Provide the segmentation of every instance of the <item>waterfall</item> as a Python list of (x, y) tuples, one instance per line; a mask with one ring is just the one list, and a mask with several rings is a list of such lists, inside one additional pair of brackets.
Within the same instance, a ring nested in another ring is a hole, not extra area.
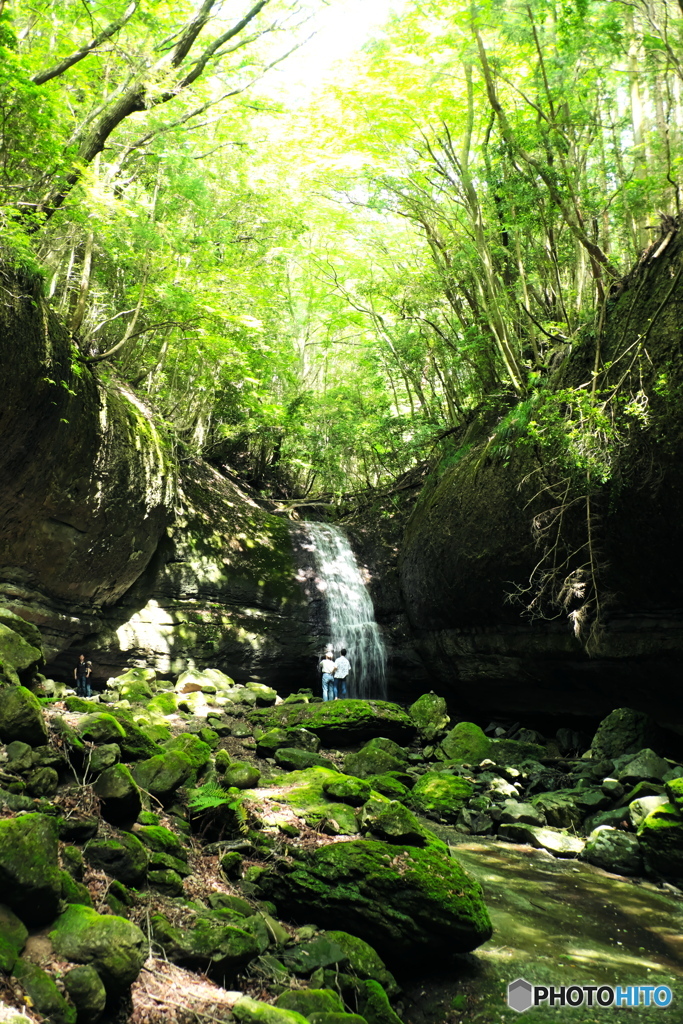
[(347, 696), (366, 699), (371, 698), (386, 699), (386, 652), (374, 615), (373, 606), (348, 540), (338, 528), (328, 524), (307, 522), (304, 526), (311, 541), (316, 570), (316, 586), (324, 595), (329, 624), (329, 639), (337, 657), (341, 648), (346, 648), (351, 667)]

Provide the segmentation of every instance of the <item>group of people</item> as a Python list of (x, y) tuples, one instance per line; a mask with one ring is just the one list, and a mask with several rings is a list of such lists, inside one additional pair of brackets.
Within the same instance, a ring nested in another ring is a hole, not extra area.
[(322, 675), (322, 692), (323, 700), (327, 701), (347, 697), (347, 682), (351, 667), (346, 656), (347, 652), (346, 648), (341, 648), (339, 656), (335, 659), (333, 648), (329, 646), (319, 664)]

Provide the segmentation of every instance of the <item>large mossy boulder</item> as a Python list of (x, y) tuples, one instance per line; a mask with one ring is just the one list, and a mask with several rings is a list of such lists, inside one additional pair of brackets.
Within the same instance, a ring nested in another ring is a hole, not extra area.
[(426, 743), (432, 743), (447, 727), (450, 720), (448, 715), (446, 702), (444, 698), (431, 692), (423, 695), (409, 707), (408, 712), (410, 718), (416, 727), (420, 738)]
[(74, 963), (90, 964), (98, 973), (108, 993), (119, 994), (127, 989), (136, 979), (148, 954), (148, 943), (143, 933), (136, 925), (122, 917), (114, 915), (102, 915), (90, 908), (75, 905), (69, 907), (57, 920), (50, 937), (55, 950), (59, 956)]
[(643, 865), (642, 849), (636, 836), (618, 829), (607, 826), (599, 826), (589, 836), (581, 857), (590, 863), (607, 871), (623, 875), (633, 876), (641, 873)]
[(273, 1005), (242, 995), (233, 1006), (232, 1013), (235, 1020), (242, 1024), (309, 1024), (308, 1018), (296, 1011)]
[[(277, 778), (278, 790), (276, 802), (289, 812), (282, 820), (291, 817), (291, 812), (302, 819), (309, 827), (319, 828), (329, 834), (340, 835), (355, 835), (358, 831), (358, 823), (354, 807), (338, 799), (329, 799), (325, 790), (326, 786), (343, 778), (339, 773), (327, 768), (317, 766), (308, 769), (292, 772)], [(248, 800), (258, 807), (259, 801), (264, 798), (262, 790), (254, 789), (247, 792)]]
[(153, 698), (156, 673), (153, 668), (131, 668), (121, 675), (110, 681), (111, 686), (117, 690), (121, 699), (126, 699), (133, 703), (147, 702)]
[(194, 771), (199, 771), (207, 765), (211, 757), (211, 747), (200, 739), (196, 734), (185, 732), (164, 743), (165, 750), (183, 754), (188, 759)]
[(66, 990), (77, 1009), (79, 1018), (89, 1024), (93, 1024), (101, 1017), (106, 1005), (106, 990), (101, 979), (92, 965), (84, 964), (73, 968), (64, 975), (64, 983)]
[(58, 825), (55, 819), (39, 813), (29, 813), (0, 821), (0, 892), (5, 903), (27, 924), (40, 924), (50, 920), (56, 914), (61, 893), (62, 882), (58, 859)]
[(278, 996), (275, 1002), (276, 1007), (288, 1010), (293, 1010), (307, 1018), (312, 1013), (327, 1013), (344, 1012), (344, 1005), (338, 993), (329, 989), (309, 989), (285, 991)]
[(327, 930), (326, 935), (342, 949), (348, 960), (354, 975), (362, 980), (373, 980), (381, 984), (384, 989), (392, 996), (396, 995), (400, 991), (397, 982), (375, 949), (362, 939), (343, 931), (337, 930)]
[(6, 743), (21, 741), (34, 747), (47, 744), (47, 731), (42, 711), (38, 700), (32, 692), (23, 686), (6, 685), (0, 689), (0, 740)]
[(462, 763), (477, 764), (489, 756), (492, 742), (484, 733), (482, 729), (473, 722), (460, 722), (449, 731), (442, 741), (441, 748), (447, 759)]
[(347, 754), (344, 760), (343, 770), (345, 774), (363, 779), (389, 772), (401, 772), (404, 768), (404, 761), (388, 751), (368, 743), (361, 750)]
[(277, 727), (303, 727), (317, 734), (325, 745), (351, 746), (376, 736), (384, 736), (399, 742), (410, 741), (416, 732), (415, 726), (402, 708), (390, 702), (371, 700), (342, 699), (320, 703), (284, 703), (274, 708), (258, 709), (249, 713), (249, 720), (254, 726), (259, 725), (266, 729)]
[(451, 822), (455, 822), (461, 810), (467, 803), (473, 793), (473, 786), (467, 780), (441, 772), (426, 772), (416, 783), (411, 794), (411, 801), (416, 810), (431, 817), (436, 817)]
[(121, 740), (125, 738), (126, 733), (124, 728), (114, 716), (106, 712), (96, 712), (86, 716), (78, 725), (78, 731), (83, 739), (96, 744), (109, 744), (114, 743), (119, 744)]
[(490, 937), (492, 929), (479, 884), (469, 878), (455, 859), (451, 858), (442, 843), (424, 848), (396, 845), (374, 840), (330, 843), (301, 861), (280, 863), (279, 869), (263, 875), (258, 884), (264, 895), (275, 902), (281, 915), (363, 935), (389, 964), (443, 958), (445, 952), (455, 953), (472, 951)]

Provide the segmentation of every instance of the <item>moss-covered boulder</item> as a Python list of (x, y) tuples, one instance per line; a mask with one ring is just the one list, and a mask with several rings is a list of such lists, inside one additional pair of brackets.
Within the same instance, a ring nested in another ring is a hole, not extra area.
[(405, 773), (391, 772), (387, 772), (377, 775), (372, 775), (366, 780), (372, 789), (391, 799), (399, 800), (403, 802), (408, 801), (410, 797), (410, 790), (403, 780), (406, 778)]
[(28, 937), (28, 930), (20, 919), (15, 915), (11, 909), (4, 904), (0, 904), (0, 971), (10, 974), (22, 951)]
[(211, 758), (211, 747), (193, 733), (186, 732), (164, 743), (164, 750), (181, 753), (187, 758), (195, 771), (199, 771), (207, 765)]
[(83, 739), (96, 744), (102, 744), (119, 743), (126, 735), (124, 727), (114, 716), (106, 712), (98, 712), (88, 715), (79, 722), (78, 729), (80, 734)]
[(331, 1013), (344, 1011), (344, 1005), (338, 993), (330, 989), (298, 989), (281, 993), (275, 1001), (275, 1006), (288, 1010), (293, 1010), (307, 1018), (313, 1013)]
[(142, 842), (134, 834), (120, 833), (117, 839), (94, 838), (87, 843), (84, 852), (85, 858), (92, 867), (103, 871), (111, 877), (127, 885), (138, 886), (144, 881), (148, 867), (148, 855)]
[(180, 840), (178, 836), (169, 829), (159, 825), (139, 825), (135, 827), (134, 834), (150, 852), (163, 853), (183, 861), (187, 860), (188, 847)]
[(50, 920), (56, 913), (61, 893), (61, 877), (58, 862), (58, 826), (55, 819), (39, 813), (28, 813), (21, 816), (0, 821), (0, 892), (5, 903), (27, 924), (39, 924)]
[(76, 1008), (66, 1000), (58, 988), (54, 979), (39, 966), (29, 961), (18, 960), (14, 968), (13, 975), (21, 984), (36, 1010), (46, 1018), (52, 1024), (76, 1024), (77, 1014)]
[(345, 774), (363, 779), (393, 771), (400, 772), (404, 769), (404, 762), (387, 751), (383, 749), (366, 744), (361, 750), (347, 754), (344, 760), (343, 768)]
[(121, 675), (109, 681), (110, 685), (118, 691), (121, 699), (126, 699), (133, 703), (147, 702), (153, 698), (156, 675), (154, 668), (132, 668)]
[(5, 610), (3, 617), (0, 621), (0, 665), (5, 678), (10, 683), (16, 685), (22, 680), (30, 682), (30, 676), (43, 664), (42, 647), (39, 634), (36, 638), (35, 633), (27, 634), (25, 628), (29, 624)]
[(0, 688), (0, 740), (7, 743), (18, 740), (33, 746), (38, 746), (47, 743), (47, 731), (42, 711), (38, 700), (32, 692), (23, 686), (6, 686)]
[(418, 731), (420, 738), (426, 743), (432, 743), (447, 727), (450, 721), (447, 711), (446, 700), (431, 692), (423, 695), (409, 707), (408, 714)]
[(337, 779), (324, 782), (322, 788), (324, 795), (332, 800), (339, 800), (353, 807), (361, 806), (371, 797), (372, 787), (369, 782), (341, 774)]
[(676, 880), (683, 879), (683, 818), (672, 804), (663, 804), (648, 814), (638, 827), (637, 835), (641, 845), (646, 865), (651, 872)]
[(106, 770), (119, 762), (121, 757), (121, 750), (117, 743), (108, 743), (94, 748), (90, 753), (88, 762), (90, 771), (97, 774)]
[(335, 764), (329, 759), (320, 754), (307, 750), (291, 747), (282, 747), (275, 751), (274, 758), (276, 764), (283, 769), (290, 771), (301, 770), (315, 766), (321, 766), (337, 772)]
[(92, 898), (87, 887), (80, 882), (75, 880), (66, 870), (62, 870), (61, 875), (61, 896), (64, 903), (69, 904), (81, 904), (87, 906), (93, 906)]
[(250, 789), (256, 787), (259, 783), (261, 775), (260, 771), (254, 766), (246, 762), (238, 762), (236, 761), (231, 763), (225, 771), (223, 785), (227, 787), (235, 787), (239, 789)]
[(82, 906), (71, 906), (57, 919), (54, 930), (50, 932), (50, 938), (58, 955), (74, 963), (90, 964), (97, 972), (109, 994), (119, 994), (131, 985), (137, 977), (148, 954), (148, 944), (143, 932), (135, 925), (124, 918), (114, 915), (101, 915), (89, 908)]
[(359, 987), (357, 998), (358, 1008), (361, 1014), (368, 1024), (402, 1024), (401, 1020), (391, 1006), (387, 993), (381, 984), (374, 980), (366, 980)]
[(263, 894), (274, 901), (283, 916), (313, 921), (326, 927), (333, 925), (351, 933), (361, 933), (389, 963), (443, 957), (445, 950), (455, 953), (473, 950), (491, 936), (491, 926), (479, 884), (471, 880), (447, 851), (434, 845), (424, 848), (358, 840), (331, 844), (318, 850), (302, 861), (281, 863), (278, 870), (265, 874), (258, 883)]
[(161, 914), (153, 915), (151, 919), (152, 933), (155, 941), (163, 950), (166, 957), (173, 962), (185, 966), (211, 971), (216, 976), (232, 975), (261, 952), (257, 938), (245, 926), (246, 919), (239, 914), (228, 911), (210, 911), (190, 913), (184, 928), (174, 926)]
[(428, 772), (419, 778), (411, 793), (412, 805), (419, 811), (424, 814), (452, 822), (456, 821), (460, 812), (470, 799), (473, 793), (473, 786), (467, 780), (441, 772)]
[(249, 713), (249, 719), (254, 726), (259, 725), (265, 729), (275, 727), (303, 727), (317, 734), (325, 745), (352, 746), (364, 740), (377, 736), (385, 736), (398, 742), (408, 742), (414, 735), (416, 730), (408, 715), (398, 705), (383, 701), (343, 699), (320, 703), (285, 703), (273, 708), (255, 710)]
[(298, 1012), (259, 1001), (247, 996), (241, 996), (237, 1001), (232, 1009), (233, 1017), (241, 1024), (308, 1024), (307, 1018)]
[(123, 758), (127, 761), (140, 761), (151, 757), (161, 752), (163, 747), (148, 737), (143, 729), (137, 724), (133, 715), (125, 709), (112, 707), (109, 712), (123, 728), (125, 735), (119, 739), (115, 740), (121, 748)]
[(676, 778), (665, 783), (665, 789), (671, 803), (683, 818), (683, 778)]
[[(351, 835), (358, 832), (358, 824), (354, 808), (340, 801), (327, 799), (324, 789), (324, 785), (339, 778), (338, 773), (323, 767), (314, 767), (305, 770), (292, 772), (278, 778), (278, 792), (276, 803), (304, 820), (310, 827), (319, 828), (326, 833), (336, 835)], [(248, 792), (247, 797), (258, 806), (262, 791), (256, 789)], [(271, 808), (270, 813), (277, 812), (277, 808)]]
[(101, 1016), (106, 1006), (106, 990), (97, 972), (92, 965), (84, 964), (73, 968), (64, 975), (64, 986), (78, 1012), (79, 1019), (90, 1024), (94, 1024)]
[(26, 781), (26, 788), (28, 793), (33, 796), (38, 798), (49, 799), (54, 796), (58, 788), (59, 782), (59, 777), (57, 772), (54, 768), (48, 767), (41, 767), (30, 773)]
[(114, 824), (122, 824), (131, 823), (135, 821), (142, 807), (142, 803), (140, 790), (127, 766), (122, 764), (116, 764), (101, 773), (93, 787), (96, 794), (100, 797), (103, 817), (108, 821)]
[(594, 830), (589, 836), (581, 856), (586, 861), (607, 871), (629, 876), (641, 874), (643, 865), (642, 849), (636, 836), (618, 829), (607, 826), (601, 826)]
[(139, 787), (143, 790), (158, 798), (163, 803), (172, 798), (177, 789), (195, 774), (195, 770), (189, 757), (181, 751), (175, 750), (169, 750), (139, 762), (132, 768), (132, 776)]
[(379, 955), (368, 943), (354, 935), (338, 930), (327, 930), (326, 935), (342, 949), (348, 960), (353, 973), (357, 978), (377, 981), (392, 996), (398, 994), (399, 988), (394, 977), (388, 969)]
[(167, 716), (174, 715), (178, 709), (176, 693), (172, 692), (157, 693), (151, 700), (146, 703), (145, 708), (148, 713), (153, 717), (158, 715), (163, 716)]
[(402, 803), (379, 796), (375, 796), (364, 804), (359, 815), (359, 821), (362, 833), (368, 833), (377, 838), (393, 843), (421, 845), (425, 841), (427, 834), (413, 813), (406, 808)]
[(441, 747), (447, 759), (468, 764), (478, 764), (490, 755), (492, 741), (486, 736), (481, 728), (474, 723), (468, 722), (460, 722), (446, 734), (442, 742)]

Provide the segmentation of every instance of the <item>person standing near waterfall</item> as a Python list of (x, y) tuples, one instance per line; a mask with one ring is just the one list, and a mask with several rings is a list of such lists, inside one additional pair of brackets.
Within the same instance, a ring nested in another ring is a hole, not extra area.
[(322, 692), (323, 700), (327, 701), (335, 699), (336, 695), (336, 688), (334, 679), (336, 668), (333, 658), (333, 651), (329, 647), (319, 665), (322, 673)]
[(347, 652), (346, 648), (341, 648), (340, 655), (334, 662), (336, 671), (334, 678), (337, 698), (345, 698), (347, 695), (347, 679), (351, 668), (350, 663), (346, 657)]

